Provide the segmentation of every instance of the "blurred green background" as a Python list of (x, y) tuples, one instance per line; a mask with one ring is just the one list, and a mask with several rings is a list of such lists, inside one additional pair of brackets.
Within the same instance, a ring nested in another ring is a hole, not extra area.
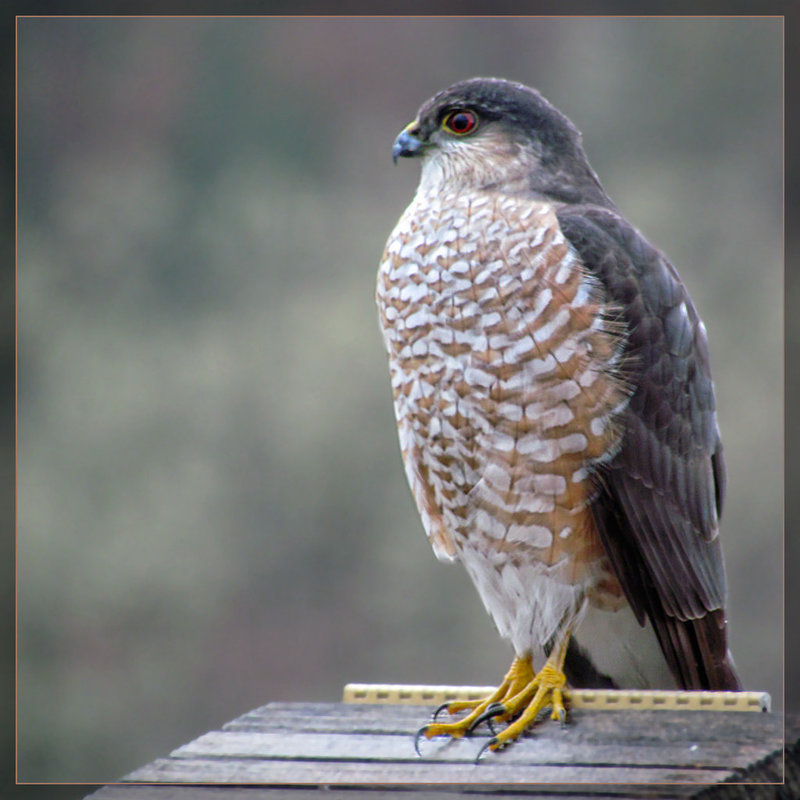
[(781, 703), (781, 37), (778, 19), (21, 19), (19, 26), (19, 214), (18, 733), (20, 780), (109, 781), (252, 708), (273, 700), (336, 701), (346, 681), (488, 684), (498, 681), (510, 658), (462, 570), (437, 564), (423, 533), (399, 461), (386, 365), (373, 300), (375, 274), (383, 244), (417, 184), (417, 164), (391, 164), (391, 141), (430, 94), (466, 76), (499, 75), (537, 86), (583, 130), (588, 156), (616, 205), (677, 265), (708, 328), (729, 477), (723, 532), (728, 567), (732, 648), (748, 689), (766, 689)]

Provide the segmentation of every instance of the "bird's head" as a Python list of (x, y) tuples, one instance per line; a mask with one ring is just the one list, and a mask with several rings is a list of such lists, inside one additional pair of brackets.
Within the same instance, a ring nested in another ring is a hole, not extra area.
[(572, 202), (609, 202), (587, 160), (582, 147), (580, 134), (570, 120), (535, 90), (518, 83), (492, 78), (474, 78), (454, 85), (440, 92), (423, 104), (413, 122), (406, 126), (393, 143), (393, 158), (421, 156), (423, 164), (420, 190), (437, 192), (446, 189), (500, 189), (506, 192), (532, 192), (550, 199)]

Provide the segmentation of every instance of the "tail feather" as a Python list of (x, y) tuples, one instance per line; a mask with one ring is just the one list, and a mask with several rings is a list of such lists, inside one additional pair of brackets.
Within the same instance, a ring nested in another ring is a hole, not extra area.
[(654, 629), (669, 666), (679, 685), (685, 690), (705, 690), (738, 691), (743, 688), (727, 645), (726, 626), (723, 608), (709, 612), (699, 619), (684, 621), (665, 615), (653, 620)]

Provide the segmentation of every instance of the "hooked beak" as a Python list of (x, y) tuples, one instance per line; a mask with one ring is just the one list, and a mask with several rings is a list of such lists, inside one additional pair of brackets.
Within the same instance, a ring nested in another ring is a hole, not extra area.
[(410, 132), (414, 123), (410, 123), (396, 138), (393, 145), (392, 152), (393, 161), (396, 165), (398, 157), (412, 157), (420, 154), (424, 146), (422, 141)]

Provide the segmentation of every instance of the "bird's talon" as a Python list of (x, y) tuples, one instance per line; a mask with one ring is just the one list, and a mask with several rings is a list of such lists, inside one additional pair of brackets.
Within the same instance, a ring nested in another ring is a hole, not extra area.
[(497, 749), (497, 743), (498, 741), (496, 737), (492, 737), (487, 743), (482, 746), (477, 755), (474, 763), (478, 764), (487, 751), (493, 751)]
[(416, 753), (418, 757), (422, 757), (419, 747), (420, 741), (422, 737), (431, 738), (427, 736), (427, 732), (430, 726), (429, 725), (425, 725), (418, 730), (414, 740), (414, 748)]
[[(433, 721), (418, 730), (414, 744), (416, 753), (421, 756), (420, 745), (423, 737), (429, 739), (440, 736), (456, 739), (471, 735), (477, 727), (486, 721), (493, 735), (478, 755), (478, 761), (487, 750), (496, 751), (502, 749), (525, 733), (526, 729), (550, 711), (552, 718), (561, 721), (563, 726), (566, 719), (566, 707), (564, 703), (562, 688), (565, 684), (566, 678), (560, 667), (560, 660), (548, 661), (539, 673), (534, 673), (530, 657), (517, 657), (513, 663), (501, 686), (488, 697), (480, 701), (451, 701), (438, 706), (433, 715), (434, 719), (445, 710), (451, 714), (469, 710), (467, 716), (451, 723), (441, 723)], [(496, 723), (509, 723), (497, 731)], [(564, 644), (559, 658), (563, 660)]]
[(446, 701), (440, 705), (436, 708), (432, 715), (432, 722), (436, 722), (438, 715), (443, 711), (447, 709), (449, 714), (450, 701)]
[(483, 722), (487, 722), (495, 717), (501, 716), (507, 712), (506, 708), (500, 703), (493, 703), (469, 725), (467, 732), (470, 733)]

